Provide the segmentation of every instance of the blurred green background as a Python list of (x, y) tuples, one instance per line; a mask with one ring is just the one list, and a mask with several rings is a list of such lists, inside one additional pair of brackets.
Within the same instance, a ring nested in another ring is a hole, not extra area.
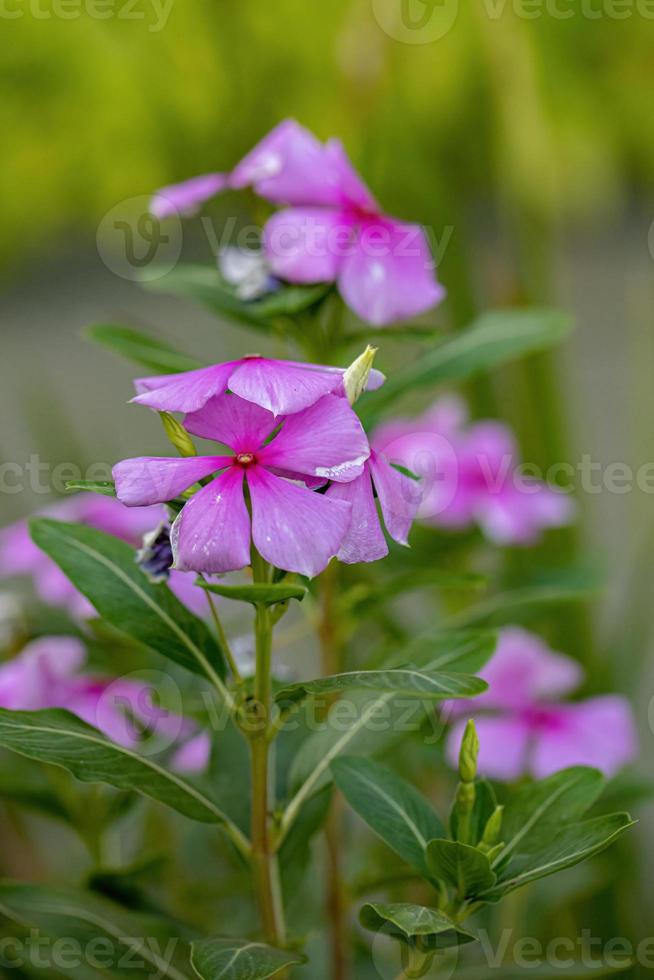
[[(217, 361), (243, 349), (243, 333), (162, 294), (148, 295), (97, 248), (96, 234), (108, 212), (167, 183), (206, 171), (227, 169), (280, 119), (291, 114), (322, 137), (338, 135), (388, 211), (426, 224), (443, 250), (439, 273), (450, 294), (438, 318), (451, 329), (463, 326), (479, 309), (530, 302), (570, 309), (579, 324), (573, 339), (553, 360), (535, 359), (469, 391), (477, 414), (499, 414), (518, 427), (525, 459), (543, 464), (591, 457), (596, 464), (623, 463), (635, 472), (654, 458), (654, 339), (651, 327), (654, 250), (654, 24), (645, 2), (615, 4), (602, 0), (539, 5), (507, 1), (332, 0), (328, 3), (174, 0), (166, 7), (148, 0), (94, 7), (81, 1), (5, 0), (0, 13), (3, 220), (0, 226), (2, 354), (0, 463), (25, 464), (34, 452), (46, 463), (94, 463), (165, 448), (149, 417), (126, 405), (134, 370), (78, 340), (84, 325), (105, 320), (152, 326), (184, 349)], [(601, 671), (592, 686), (614, 686), (635, 698), (641, 721), (644, 775), (652, 775), (650, 726), (654, 641), (651, 605), (653, 528), (651, 491), (580, 493), (580, 549), (576, 560), (606, 575), (606, 595), (594, 608), (589, 634), (595, 653), (582, 649), (578, 624), (568, 649)], [(654, 852), (644, 831), (642, 869), (616, 857), (606, 868), (615, 885), (579, 922), (634, 939), (654, 934), (654, 915), (644, 897)], [(0, 524), (48, 500), (47, 475), (44, 491), (2, 492)], [(198, 220), (184, 226), (183, 254), (210, 260), (205, 230)], [(243, 203), (226, 196), (210, 208), (216, 229), (233, 214), (242, 219)], [(381, 339), (380, 367), (390, 369), (397, 352)]]

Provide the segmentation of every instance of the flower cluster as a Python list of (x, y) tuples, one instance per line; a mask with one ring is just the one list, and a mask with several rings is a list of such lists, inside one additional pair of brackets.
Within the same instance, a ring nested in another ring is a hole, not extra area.
[[(136, 458), (116, 464), (114, 474), (119, 500), (133, 508), (168, 502), (203, 481), (183, 507), (171, 530), (174, 568), (216, 574), (238, 570), (250, 564), (252, 542), (264, 559), (280, 569), (315, 577), (336, 554), (347, 562), (374, 561), (388, 552), (376, 510), (373, 485), (377, 493), (389, 535), (404, 545), (418, 504), (414, 482), (392, 467), (381, 453), (372, 453), (364, 430), (344, 394), (342, 371), (256, 357), (171, 377), (139, 380), (137, 401), (160, 410), (185, 412), (184, 425), (189, 433), (227, 447), (230, 453), (182, 458)], [(384, 381), (382, 375), (372, 374), (372, 387)]]
[(194, 214), (203, 203), (224, 190), (252, 187), (258, 195), (274, 205), (287, 205), (270, 219), (263, 230), (264, 252), (273, 276), (292, 283), (336, 283), (345, 301), (362, 319), (376, 325), (385, 325), (395, 320), (415, 316), (435, 306), (445, 294), (435, 278), (431, 253), (423, 228), (386, 216), (351, 164), (340, 141), (333, 138), (324, 144), (294, 120), (285, 120), (270, 133), (228, 174), (207, 174), (157, 191), (150, 208), (156, 217), (163, 218), (173, 214)]
[(129, 678), (112, 678), (82, 673), (87, 654), (83, 645), (76, 637), (42, 637), (30, 643), (15, 657), (0, 666), (0, 706), (12, 710), (35, 711), (48, 708), (66, 709), (97, 729), (120, 746), (136, 749), (142, 745), (144, 731), (148, 737), (175, 749), (170, 764), (179, 771), (192, 772), (202, 771), (208, 763), (210, 751), (210, 739), (207, 733), (199, 731), (195, 723), (161, 707), (151, 686)]
[(526, 774), (544, 778), (561, 769), (576, 765), (594, 766), (611, 777), (637, 756), (637, 738), (632, 710), (628, 700), (618, 695), (599, 696), (574, 703), (560, 703), (560, 699), (574, 692), (583, 681), (583, 672), (579, 663), (564, 655), (554, 652), (537, 636), (517, 627), (507, 627), (501, 631), (499, 643), (492, 659), (480, 675), (489, 685), (489, 690), (471, 702), (451, 702), (447, 709), (450, 717), (457, 719), (448, 735), (447, 752), (451, 765), (456, 766), (467, 718), (474, 717), (480, 743), (479, 770), (483, 775), (503, 781), (513, 781)]
[(496, 421), (468, 422), (465, 403), (453, 396), (439, 400), (421, 418), (398, 420), (381, 427), (373, 436), (373, 445), (394, 462), (402, 464), (421, 478), (423, 496), (418, 516), (426, 522), (440, 528), (462, 530), (477, 524), (489, 540), (498, 545), (522, 545), (534, 543), (544, 529), (562, 526), (570, 522), (574, 514), (574, 504), (570, 497), (560, 490), (533, 478), (521, 479), (518, 469), (520, 459), (514, 435), (506, 425)]
[[(93, 607), (61, 570), (31, 539), (27, 523), (21, 521), (0, 530), (0, 578), (30, 576), (40, 599), (48, 605), (65, 607), (74, 618), (86, 619), (96, 615)], [(115, 499), (90, 493), (81, 493), (67, 500), (61, 501), (42, 511), (42, 515), (60, 520), (81, 523), (105, 532), (128, 542), (136, 547), (141, 543), (141, 539), (160, 523), (165, 516), (163, 509), (156, 507), (133, 511)], [(196, 613), (206, 610), (206, 595), (195, 586), (193, 577), (174, 571), (169, 578), (169, 585), (178, 598)]]

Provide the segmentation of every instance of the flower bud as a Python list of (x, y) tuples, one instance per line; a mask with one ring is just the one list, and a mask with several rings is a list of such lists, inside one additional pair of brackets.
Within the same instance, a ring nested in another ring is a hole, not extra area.
[(483, 835), (482, 842), (483, 848), (493, 849), (500, 839), (503, 818), (504, 806), (498, 806), (488, 820)]
[(368, 345), (364, 351), (346, 370), (343, 377), (343, 382), (345, 393), (350, 405), (354, 405), (366, 389), (376, 353), (379, 349)]
[(475, 781), (477, 773), (477, 762), (479, 750), (479, 742), (474, 722), (471, 718), (467, 724), (463, 738), (460, 752), (459, 767), (459, 772), (462, 782), (467, 783), (471, 783)]
[(168, 412), (161, 411), (159, 413), (167, 436), (172, 445), (175, 447), (182, 457), (189, 457), (196, 456), (197, 452), (193, 443), (189, 435), (183, 425)]

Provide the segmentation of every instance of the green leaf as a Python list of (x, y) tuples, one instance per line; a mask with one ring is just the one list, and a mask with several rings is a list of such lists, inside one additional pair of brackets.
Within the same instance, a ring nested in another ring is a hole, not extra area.
[(55, 561), (82, 594), (86, 596), (104, 619), (117, 628), (147, 646), (194, 672), (209, 678), (225, 676), (225, 663), (222, 653), (205, 624), (191, 613), (173, 594), (165, 584), (153, 584), (137, 565), (133, 549), (125, 542), (90, 527), (39, 518), (30, 523), (33, 540), (50, 557)]
[(130, 327), (108, 324), (98, 324), (87, 329), (86, 336), (91, 340), (158, 374), (178, 373), (200, 368), (206, 365), (196, 359), (179, 352), (162, 340)]
[[(475, 801), (470, 823), (471, 842), (474, 846), (481, 841), (487, 823), (497, 807), (497, 799), (493, 788), (486, 779), (475, 780)], [(450, 817), (450, 825), (451, 835), (454, 840), (458, 839), (459, 821), (458, 807), (454, 804)]]
[(404, 860), (418, 870), (422, 877), (432, 878), (425, 859), (425, 849), (429, 841), (444, 834), (444, 828), (435, 812), (417, 789), (385, 767), (367, 759), (355, 757), (342, 757), (333, 761), (331, 766), (336, 784), (350, 805), (369, 826)]
[[(90, 892), (71, 888), (56, 888), (24, 883), (0, 882), (0, 916), (9, 920), (21, 931), (53, 941), (62, 938), (75, 941), (81, 951), (79, 957), (73, 956), (76, 965), (70, 964), (70, 947), (58, 957), (52, 942), (38, 942), (39, 957), (53, 956), (45, 975), (64, 975), (79, 978), (97, 978), (100, 973), (114, 977), (150, 978), (156, 974), (163, 980), (189, 980), (191, 973), (187, 966), (190, 953), (189, 944), (180, 935), (180, 930), (164, 919), (127, 910)], [(95, 947), (98, 967), (83, 954), (90, 954)]]
[(427, 864), (432, 876), (447, 883), (455, 889), (460, 900), (471, 899), (495, 885), (496, 876), (492, 870), (487, 856), (472, 846), (445, 839), (431, 840), (427, 845), (426, 856)]
[(473, 676), (454, 672), (426, 672), (410, 666), (402, 668), (385, 670), (356, 671), (289, 685), (276, 694), (277, 702), (294, 702), (301, 701), (310, 696), (338, 694), (350, 690), (392, 691), (396, 696), (436, 700), (475, 697), (488, 689), (486, 682)]
[[(377, 754), (423, 724), (427, 717), (426, 707), (427, 699), (399, 697), (397, 691), (389, 691), (374, 698), (366, 691), (356, 691), (347, 698), (347, 703), (337, 702), (332, 708), (324, 725), (305, 739), (292, 765), (290, 781), (296, 792), (283, 818), (283, 832), (287, 832), (305, 799), (323, 787), (331, 778), (330, 764), (342, 754)], [(427, 634), (397, 654), (404, 659), (410, 652), (412, 662), (427, 672), (445, 669), (453, 673), (479, 670), (489, 659), (496, 645), (497, 635), (488, 630), (468, 633)], [(348, 718), (344, 720), (341, 712), (344, 706), (348, 712)]]
[(535, 880), (546, 877), (573, 866), (609, 847), (629, 827), (634, 826), (634, 822), (628, 814), (613, 814), (570, 825), (561, 830), (548, 845), (536, 852), (517, 856), (503, 871), (495, 887), (491, 887), (480, 896), (489, 901), (497, 901), (507, 894)]
[(381, 413), (403, 395), (420, 387), (430, 387), (447, 382), (462, 380), (529, 354), (548, 349), (564, 340), (572, 326), (569, 316), (552, 311), (512, 309), (503, 311), (493, 311), (482, 315), (467, 329), (455, 334), (429, 352), (420, 356), (413, 364), (395, 373), (380, 390), (362, 400), (359, 413), (367, 425), (377, 420)]
[(196, 585), (222, 597), (255, 605), (263, 605), (270, 606), (295, 599), (299, 601), (303, 600), (307, 594), (308, 590), (305, 586), (297, 584), (290, 585), (282, 583), (278, 584), (269, 584), (257, 583), (245, 585), (223, 585), (210, 583), (203, 579), (197, 579)]
[(76, 481), (67, 481), (65, 485), (67, 491), (76, 491), (93, 492), (102, 495), (112, 497), (116, 497), (116, 489), (114, 481), (89, 481), (80, 480)]
[(409, 663), (424, 670), (443, 671), (476, 675), (488, 662), (494, 653), (497, 643), (497, 633), (491, 630), (445, 632), (441, 629), (432, 629), (418, 635), (386, 661), (386, 666), (399, 666)]
[(260, 330), (269, 330), (271, 318), (283, 316), (293, 316), (315, 305), (325, 297), (331, 288), (326, 285), (302, 286), (286, 286), (257, 301), (244, 301), (238, 298), (234, 290), (223, 281), (216, 267), (200, 265), (179, 265), (173, 270), (144, 281), (143, 285), (152, 290), (165, 292), (200, 304), (219, 314)]
[(222, 938), (213, 938), (193, 942), (192, 947), (191, 962), (195, 972), (204, 980), (264, 980), (275, 975), (285, 968), (306, 962), (306, 958), (297, 953), (281, 950), (265, 944), (252, 941)]
[(201, 822), (222, 824), (230, 831), (230, 836), (247, 850), (247, 845), (242, 835), (213, 800), (198, 785), (189, 783), (181, 776), (167, 770), (152, 756), (142, 756), (132, 750), (110, 741), (95, 729), (67, 711), (57, 709), (29, 712), (15, 712), (0, 708), (0, 745), (28, 758), (62, 767), (84, 782), (105, 783), (120, 789), (132, 790), (166, 805), (189, 818)]
[(509, 798), (504, 811), (502, 826), (502, 836), (506, 846), (494, 865), (505, 862), (513, 854), (531, 853), (543, 847), (566, 824), (578, 821), (599, 797), (605, 785), (605, 779), (599, 771), (588, 767), (579, 766), (562, 770), (539, 782), (527, 784)]
[(422, 950), (437, 951), (466, 944), (477, 941), (477, 937), (453, 922), (438, 910), (410, 904), (367, 904), (361, 909), (360, 916), (361, 925), (368, 930), (375, 932), (383, 931), (409, 946), (419, 945)]

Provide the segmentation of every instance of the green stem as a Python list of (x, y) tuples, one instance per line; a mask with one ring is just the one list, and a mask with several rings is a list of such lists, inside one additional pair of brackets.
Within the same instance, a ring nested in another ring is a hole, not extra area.
[(211, 591), (205, 590), (213, 621), (221, 648), (224, 654), (233, 677), (238, 684), (242, 684), (243, 680), (234, 657), (228, 638), (219, 616)]
[[(279, 883), (277, 860), (271, 830), (271, 802), (274, 798), (273, 774), (270, 765), (270, 743), (269, 734), (272, 712), (272, 626), (269, 608), (264, 605), (257, 605), (255, 622), (256, 666), (254, 689), (254, 702), (251, 715), (252, 725), (248, 734), (251, 752), (252, 798), (252, 867), (255, 891), (265, 938), (276, 945), (285, 943), (285, 928)], [(253, 548), (252, 568), (255, 582), (261, 583), (269, 580), (270, 568)]]

